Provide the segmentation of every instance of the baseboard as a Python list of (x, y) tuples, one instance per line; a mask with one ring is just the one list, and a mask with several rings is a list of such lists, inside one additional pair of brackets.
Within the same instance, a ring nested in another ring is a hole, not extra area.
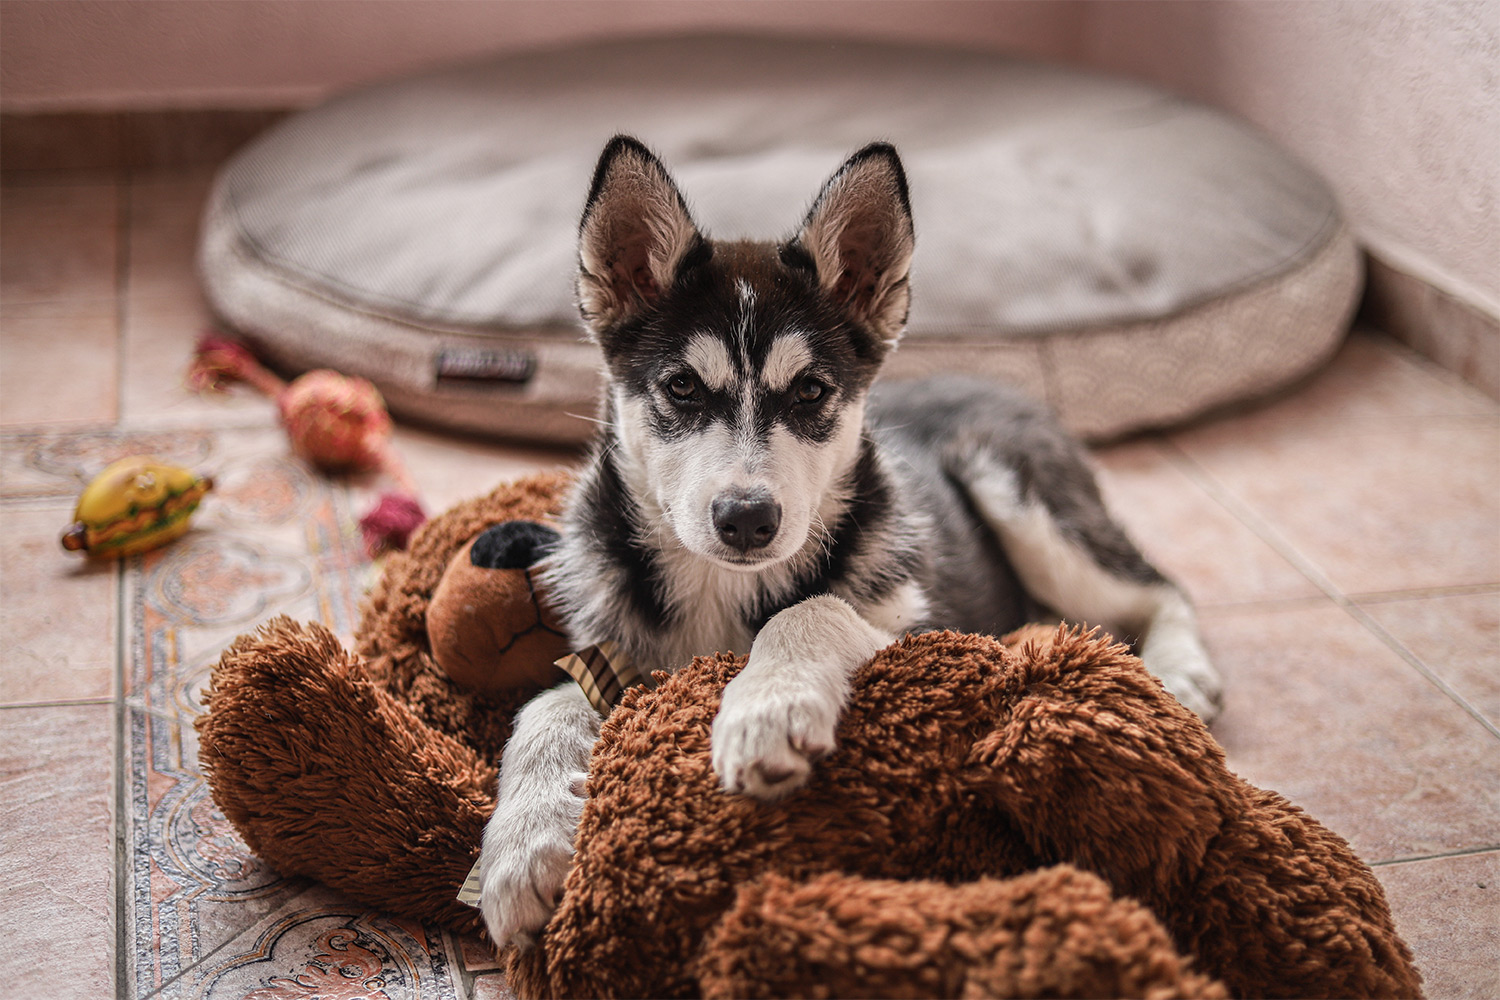
[(1361, 316), (1365, 320), (1396, 337), (1445, 368), (1451, 370), (1492, 397), (1500, 400), (1500, 319), (1389, 264), (1372, 253), (1367, 253), (1367, 281)]
[(191, 109), (126, 111), (0, 112), (0, 170), (9, 175), (39, 171), (136, 171), (215, 166), (264, 129), (289, 114), (292, 109)]

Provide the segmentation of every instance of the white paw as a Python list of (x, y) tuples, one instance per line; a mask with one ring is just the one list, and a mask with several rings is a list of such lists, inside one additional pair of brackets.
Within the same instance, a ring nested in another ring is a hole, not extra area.
[(574, 837), (584, 802), (582, 790), (586, 775), (577, 774), (552, 794), (513, 797), (512, 801), (502, 800), (486, 827), (480, 861), (480, 906), (490, 937), (499, 947), (510, 943), (526, 948), (548, 921), (559, 900), (574, 852)]
[(1179, 641), (1154, 647), (1148, 645), (1142, 656), (1145, 666), (1162, 681), (1164, 686), (1180, 703), (1200, 716), (1206, 725), (1212, 723), (1221, 711), (1223, 704), (1223, 688), (1221, 679), (1199, 643), (1195, 639), (1191, 641)]
[(1179, 702), (1199, 716), (1205, 724), (1210, 724), (1215, 720), (1222, 709), (1222, 692), (1216, 688), (1206, 687), (1195, 679), (1186, 676), (1162, 677), (1163, 685)]
[(802, 786), (809, 777), (813, 762), (832, 751), (842, 699), (808, 685), (766, 683), (764, 679), (742, 673), (726, 686), (720, 710), (712, 726), (712, 764), (726, 793), (744, 793), (765, 801), (777, 800)]

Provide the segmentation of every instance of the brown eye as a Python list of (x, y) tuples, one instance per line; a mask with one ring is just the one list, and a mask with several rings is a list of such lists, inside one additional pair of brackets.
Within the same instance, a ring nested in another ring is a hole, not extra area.
[(696, 380), (687, 374), (678, 374), (667, 381), (667, 391), (674, 400), (682, 402), (689, 402), (697, 399), (698, 391)]
[(814, 403), (822, 398), (826, 390), (823, 384), (814, 378), (804, 378), (798, 386), (796, 392), (796, 400), (801, 403)]

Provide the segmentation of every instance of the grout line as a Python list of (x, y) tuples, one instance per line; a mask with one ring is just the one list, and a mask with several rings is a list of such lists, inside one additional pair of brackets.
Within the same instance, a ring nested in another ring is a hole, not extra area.
[[(91, 419), (72, 420), (63, 418), (57, 420), (38, 422), (10, 422), (0, 425), (0, 440), (11, 440), (65, 434), (105, 433), (115, 428), (119, 420), (101, 420)], [(116, 322), (118, 325), (118, 307), (116, 313)]]
[[(116, 749), (115, 756), (115, 928), (116, 954), (114, 966), (116, 997), (129, 997), (135, 993), (130, 979), (130, 956), (133, 950), (130, 938), (130, 867), (128, 773), (131, 758), (126, 703), (129, 649), (126, 559), (116, 563), (115, 714)], [(131, 230), (133, 219), (133, 196), (127, 174), (117, 173), (115, 179), (117, 198), (115, 338), (115, 381), (116, 399), (114, 429), (124, 415), (126, 394), (126, 305), (130, 271)]]
[(1321, 592), (1339, 604), (1348, 600), (1330, 579), (1310, 560), (1305, 557), (1270, 524), (1248, 505), (1215, 479), (1174, 441), (1165, 436), (1158, 436), (1157, 445), (1167, 459), (1245, 527), (1289, 563)]
[(1500, 592), (1500, 583), (1487, 583), (1416, 589), (1412, 590), (1367, 592), (1351, 595), (1351, 599), (1360, 604), (1375, 604), (1449, 597), (1487, 595)]
[(1450, 858), (1460, 858), (1491, 853), (1500, 852), (1500, 844), (1459, 849), (1431, 854), (1397, 858), (1380, 861), (1366, 862), (1372, 868), (1388, 867), (1403, 864)]
[(71, 515), (75, 509), (82, 486), (75, 486), (70, 493), (0, 495), (0, 510), (30, 511), (54, 511), (64, 516)]
[(114, 426), (118, 425), (123, 417), (125, 407), (127, 307), (131, 265), (130, 252), (134, 210), (132, 186), (128, 174), (117, 175), (116, 184), (117, 196), (116, 219), (115, 348), (116, 373), (115, 378), (116, 401)]
[[(266, 416), (240, 415), (243, 419), (227, 420), (221, 423), (201, 423), (196, 419), (179, 418), (181, 423), (142, 423), (120, 420), (95, 422), (36, 424), (20, 424), (0, 426), (0, 444), (60, 436), (192, 433), (216, 433), (222, 431), (251, 431), (277, 427), (276, 423), (267, 421)], [(274, 412), (269, 415), (274, 422)]]
[[(179, 969), (174, 975), (167, 977), (158, 985), (153, 988), (143, 997), (137, 1000), (153, 1000), (162, 996), (168, 989), (177, 984), (196, 970), (200, 969), (235, 942), (238, 935), (236, 933), (185, 967)], [(312, 995), (315, 997), (324, 995), (320, 993)]]
[(1287, 610), (1324, 605), (1327, 601), (1327, 594), (1320, 593), (1297, 597), (1271, 597), (1236, 601), (1194, 602), (1193, 607), (1202, 616), (1217, 614), (1232, 614), (1282, 609)]
[(127, 773), (130, 759), (128, 717), (125, 694), (129, 650), (128, 601), (124, 559), (116, 563), (116, 669), (115, 724), (116, 740), (114, 784), (115, 806), (115, 918), (116, 958), (115, 962), (116, 994), (119, 998), (134, 995), (129, 980), (129, 957), (132, 951), (129, 935), (130, 925), (129, 859), (131, 854), (127, 831), (129, 822)]
[(1426, 354), (1385, 327), (1371, 322), (1365, 322), (1357, 325), (1363, 337), (1376, 345), (1385, 353), (1406, 369), (1417, 372), (1429, 380), (1442, 383), (1445, 389), (1457, 389), (1466, 394), (1474, 394), (1493, 404), (1494, 399), (1476, 384), (1465, 379), (1463, 375)]
[(1167, 458), (1220, 505), (1323, 592), (1329, 599), (1481, 725), (1491, 735), (1500, 740), (1500, 728), (1453, 688), (1359, 606), (1354, 599), (1344, 594), (1316, 564), (1304, 556), (1264, 518), (1217, 480), (1174, 441), (1164, 436), (1157, 436), (1157, 445)]
[(0, 705), (0, 712), (16, 710), (92, 706), (107, 707), (115, 705), (115, 699), (113, 695), (89, 698), (71, 699), (64, 699), (36, 702), (13, 702)]
[(153, 987), (144, 996), (136, 997), (135, 1000), (155, 1000), (196, 971), (202, 970), (239, 941), (247, 932), (255, 931), (267, 920), (281, 913), (283, 907), (296, 903), (313, 887), (322, 884), (306, 876), (282, 876), (283, 880), (292, 888), (283, 900), (273, 909), (254, 918), (250, 924), (240, 926), (224, 940), (199, 956), (174, 974)]
[(1346, 612), (1409, 664), (1431, 683), (1461, 707), (1493, 736), (1500, 740), (1500, 728), (1433, 671), (1418, 657), (1363, 609), (1356, 604), (1350, 602), (1343, 607)]

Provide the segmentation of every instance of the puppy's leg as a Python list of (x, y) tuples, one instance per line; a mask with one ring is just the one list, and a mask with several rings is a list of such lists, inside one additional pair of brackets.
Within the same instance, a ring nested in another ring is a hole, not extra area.
[(1169, 583), (1155, 591), (1144, 627), (1144, 637), (1138, 648), (1142, 661), (1184, 705), (1196, 712), (1207, 723), (1211, 723), (1223, 707), (1222, 682), (1203, 646), (1195, 614), (1191, 604), (1181, 590)]
[(497, 945), (530, 943), (531, 936), (545, 925), (554, 908), (574, 853), (573, 839), (583, 806), (583, 785), (592, 749), (598, 735), (601, 721), (580, 687), (569, 682), (545, 692), (528, 702), (516, 716), (513, 733), (502, 754), (497, 807), (485, 830), (480, 860), (481, 908), (489, 934)]
[(767, 801), (785, 796), (806, 782), (813, 761), (834, 749), (836, 723), (849, 695), (851, 673), (893, 639), (867, 622), (848, 603), (830, 594), (807, 599), (774, 615), (755, 638), (745, 669), (727, 685), (712, 730), (712, 763), (726, 792), (742, 792)]
[(1143, 663), (1180, 702), (1210, 723), (1222, 706), (1222, 684), (1202, 645), (1193, 608), (1184, 593), (1149, 564), (1106, 512), (1092, 477), (1080, 458), (1054, 459), (1067, 467), (1051, 471), (1030, 468), (1032, 491), (1023, 494), (1015, 469), (982, 452), (967, 458), (962, 479), (979, 513), (998, 538), (1027, 592), (1066, 619), (1117, 628), (1121, 637), (1135, 641)]

